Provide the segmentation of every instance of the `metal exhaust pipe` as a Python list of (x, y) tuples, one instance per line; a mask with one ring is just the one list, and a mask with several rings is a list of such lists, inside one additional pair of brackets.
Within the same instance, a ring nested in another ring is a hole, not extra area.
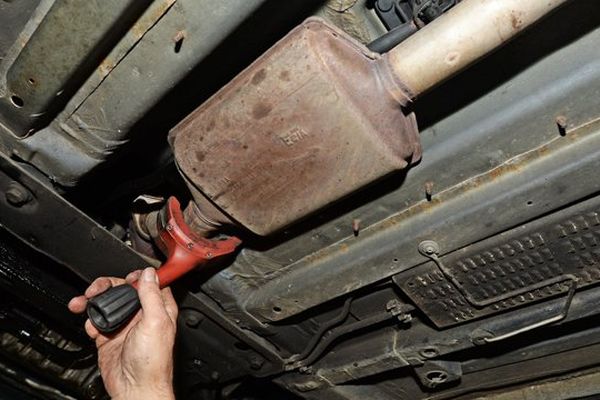
[(420, 159), (421, 149), (415, 117), (409, 110), (400, 107), (500, 46), (567, 0), (464, 0), (447, 14), (436, 20), (383, 56), (371, 51), (321, 19), (311, 18), (292, 31), (171, 131), (171, 141), (178, 166), (190, 189), (197, 207), (186, 214), (195, 230), (210, 232), (232, 223), (241, 225), (259, 235), (269, 235), (396, 171), (406, 168)]
[(547, 14), (569, 0), (463, 0), (462, 2), (387, 53), (385, 58), (391, 73), (396, 81), (402, 85), (401, 89), (407, 92), (408, 97), (414, 98), (427, 91), (451, 77), (469, 65), (506, 43)]

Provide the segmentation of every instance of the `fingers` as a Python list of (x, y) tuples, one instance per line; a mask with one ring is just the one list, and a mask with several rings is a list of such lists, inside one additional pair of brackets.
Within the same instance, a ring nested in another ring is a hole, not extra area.
[(71, 299), (68, 305), (68, 309), (72, 312), (78, 314), (82, 313), (85, 311), (87, 304), (87, 299), (95, 296), (105, 291), (111, 287), (121, 284), (125, 281), (118, 278), (101, 277), (94, 280), (86, 290), (84, 295), (75, 297)]
[(73, 298), (72, 298), (68, 304), (68, 308), (72, 313), (79, 314), (83, 313), (85, 311), (87, 304), (87, 298), (84, 296), (78, 296)]
[(108, 277), (101, 277), (94, 280), (90, 286), (86, 289), (85, 293), (85, 297), (89, 299), (90, 298), (102, 293), (110, 288), (110, 287), (119, 285), (125, 282), (123, 279)]
[(178, 307), (174, 298), (172, 292), (170, 288), (164, 288), (161, 292), (162, 297), (165, 308), (168, 315), (173, 324), (176, 325), (177, 318), (178, 314)]
[(104, 344), (110, 340), (110, 338), (104, 335), (96, 329), (88, 318), (85, 323), (84, 328), (89, 337), (93, 340), (94, 340), (97, 348), (101, 347)]
[(153, 329), (153, 328), (164, 323), (166, 318), (169, 318), (166, 312), (165, 306), (158, 282), (158, 278), (154, 269), (150, 267), (144, 270), (138, 284), (138, 292), (143, 314), (141, 323)]
[(126, 276), (125, 281), (130, 284), (131, 284), (140, 279), (141, 276), (143, 271), (141, 270), (136, 270), (131, 272)]
[(88, 318), (84, 324), (84, 328), (89, 337), (94, 340), (100, 335), (100, 332), (94, 326)]

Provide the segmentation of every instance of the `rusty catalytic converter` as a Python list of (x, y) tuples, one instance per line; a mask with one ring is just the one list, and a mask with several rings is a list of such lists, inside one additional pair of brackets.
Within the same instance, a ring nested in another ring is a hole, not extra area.
[(296, 28), (172, 130), (170, 138), (178, 166), (193, 194), (195, 204), (186, 210), (186, 217), (198, 232), (210, 232), (226, 224), (239, 224), (260, 235), (268, 235), (396, 171), (401, 170), (421, 159), (421, 148), (414, 114), (403, 108), (412, 100), (503, 44), (566, 0), (465, 0), (383, 56), (372, 52), (340, 30), (320, 19), (311, 18)]

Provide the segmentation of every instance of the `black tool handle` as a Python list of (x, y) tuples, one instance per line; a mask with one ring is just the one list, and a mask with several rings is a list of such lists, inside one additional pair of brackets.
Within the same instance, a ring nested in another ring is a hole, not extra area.
[(102, 333), (110, 333), (117, 330), (129, 321), (129, 319), (140, 309), (140, 303), (137, 291), (134, 287), (128, 284), (112, 287), (106, 291), (88, 300), (87, 307), (87, 315), (94, 326)]

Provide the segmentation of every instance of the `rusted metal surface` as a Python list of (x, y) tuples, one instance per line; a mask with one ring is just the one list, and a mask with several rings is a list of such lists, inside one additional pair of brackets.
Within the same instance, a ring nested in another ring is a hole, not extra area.
[(172, 131), (172, 143), (179, 166), (191, 185), (203, 193), (240, 224), (261, 235), (267, 235), (306, 216), (395, 171), (403, 169), (420, 158), (420, 146), (414, 116), (405, 112), (380, 84), (377, 66), (378, 56), (319, 19), (310, 19), (293, 31), (229, 84), (194, 112)]
[(66, 106), (60, 117), (59, 116), (63, 128), (68, 132), (68, 120), (84, 101), (100, 86), (103, 81), (128, 54), (132, 49), (144, 36), (164, 15), (177, 0), (161, 0), (152, 2), (147, 9), (138, 19), (127, 33), (121, 38), (119, 42), (101, 62), (100, 64), (82, 87), (73, 97)]
[(23, 137), (48, 124), (68, 99), (68, 95), (76, 89), (94, 68), (94, 62), (102, 57), (118, 39), (119, 35), (138, 14), (149, 5), (149, 0), (141, 1), (55, 2), (33, 34), (21, 50), (18, 56), (6, 73), (6, 97), (0, 100), (0, 113), (4, 119), (4, 123), (16, 136)]
[[(482, 226), (491, 226), (496, 233), (514, 226), (511, 221), (531, 216), (533, 204), (537, 205), (537, 213), (543, 213), (568, 204), (599, 188), (598, 181), (586, 173), (596, 169), (600, 162), (592, 150), (599, 140), (598, 123), (594, 122), (522, 155), (515, 158), (488, 172), (472, 178), (452, 188), (438, 193), (429, 201), (425, 200), (377, 224), (367, 227), (361, 231), (360, 241), (350, 237), (320, 251), (313, 253), (281, 270), (279, 277), (263, 284), (245, 303), (248, 311), (265, 319), (279, 321), (321, 303), (322, 293), (326, 293), (329, 300), (424, 263), (426, 259), (418, 253), (418, 243), (430, 238), (441, 244), (443, 255), (479, 240), (478, 230)], [(541, 187), (532, 179), (548, 171), (554, 172), (544, 180), (546, 184)], [(573, 157), (583, 157), (586, 162), (585, 166), (569, 164)], [(528, 192), (531, 185), (537, 188), (535, 192)], [(306, 296), (307, 288), (311, 288), (311, 296)], [(514, 206), (506, 207), (509, 198)], [(339, 279), (342, 265), (344, 278)]]
[[(187, 0), (144, 0), (135, 3), (136, 9), (148, 4), (148, 8), (134, 21), (121, 20), (118, 29), (110, 30), (110, 37), (119, 42), (106, 54), (99, 53), (95, 59), (84, 54), (90, 68), (86, 81), (85, 73), (77, 77), (85, 81), (76, 91), (76, 79), (68, 78), (69, 89), (57, 97), (52, 91), (52, 109), (61, 113), (47, 126), (39, 119), (52, 120), (53, 113), (46, 113), (35, 121), (45, 128), (21, 140), (14, 140), (9, 130), (29, 131), (16, 117), (32, 113), (30, 99), (21, 96), (25, 106), (18, 108), (11, 104), (9, 95), (0, 100), (0, 113), (9, 112), (12, 118), (0, 124), (0, 146), (31, 164), (62, 186), (73, 187), (102, 164), (113, 160), (112, 155), (131, 139), (133, 127), (182, 79), (211, 54), (251, 15), (258, 10), (265, 0), (209, 0), (205, 1)], [(4, 95), (3, 80), (22, 50), (15, 45), (0, 65), (0, 98)], [(39, 83), (50, 83), (38, 75), (44, 71), (35, 67), (37, 75), (33, 77), (37, 84), (30, 90), (45, 91)], [(27, 31), (34, 30), (46, 14), (44, 12), (35, 22)], [(17, 44), (24, 46), (28, 38), (21, 35)], [(183, 41), (172, 41), (179, 32), (183, 32)], [(85, 2), (86, 9), (95, 7), (97, 2)], [(47, 48), (56, 48), (57, 36), (52, 36), (52, 45)], [(66, 58), (62, 60), (68, 68), (73, 67)], [(63, 57), (62, 51), (56, 50), (54, 56)], [(79, 36), (72, 34), (69, 40), (76, 40)], [(117, 13), (117, 8), (109, 8), (111, 13)], [(93, 22), (105, 24), (97, 17)], [(52, 3), (53, 0), (44, 0), (40, 3)], [(119, 8), (124, 7), (125, 2), (119, 2)], [(63, 82), (55, 85), (61, 87), (67, 85)], [(24, 76), (25, 80), (32, 76)]]

